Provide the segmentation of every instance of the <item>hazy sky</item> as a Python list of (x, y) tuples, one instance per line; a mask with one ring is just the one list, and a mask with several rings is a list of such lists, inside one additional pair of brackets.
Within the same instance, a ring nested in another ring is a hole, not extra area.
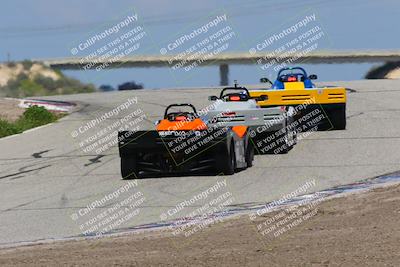
[[(342, 50), (347, 49), (355, 50), (376, 49), (398, 49), (400, 38), (396, 27), (400, 12), (400, 1), (394, 0), (335, 0), (279, 0), (263, 1), (251, 0), (247, 1), (229, 0), (215, 1), (205, 0), (199, 1), (179, 0), (175, 1), (161, 0), (134, 1), (78, 0), (59, 1), (55, 0), (7, 0), (2, 2), (0, 13), (0, 61), (6, 61), (8, 52), (14, 60), (71, 56), (71, 48), (84, 41), (94, 33), (101, 32), (122, 19), (128, 14), (137, 13), (146, 33), (146, 37), (141, 42), (141, 47), (132, 54), (160, 54), (160, 48), (164, 47), (184, 33), (188, 33), (209, 21), (210, 17), (227, 14), (227, 23), (235, 34), (235, 38), (229, 41), (228, 51), (246, 51), (271, 34), (283, 30), (307, 15), (316, 14), (316, 24), (322, 28), (325, 36), (319, 42), (318, 49)], [(86, 81), (101, 84), (105, 83), (115, 85), (124, 81), (133, 80), (144, 83), (146, 87), (161, 87), (214, 85), (219, 83), (218, 66), (198, 67), (189, 73), (173, 71), (169, 68), (129, 69), (122, 69), (102, 71), (71, 71), (65, 72)], [(360, 79), (372, 65), (366, 64), (348, 64), (344, 65), (313, 65), (307, 67), (318, 74), (322, 80), (339, 80)], [(245, 83), (256, 82), (261, 75), (266, 76), (258, 66), (230, 66), (230, 80), (237, 79)], [(179, 52), (189, 47), (186, 43)]]

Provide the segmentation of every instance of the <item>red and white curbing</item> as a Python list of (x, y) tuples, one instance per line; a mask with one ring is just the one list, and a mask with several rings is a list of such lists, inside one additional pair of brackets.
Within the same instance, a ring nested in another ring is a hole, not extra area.
[(27, 99), (20, 99), (20, 102), (18, 106), (22, 108), (28, 108), (32, 106), (40, 106), (45, 108), (50, 111), (63, 112), (68, 112), (68, 113), (72, 112), (76, 105), (77, 104), (63, 101), (61, 101), (45, 100)]

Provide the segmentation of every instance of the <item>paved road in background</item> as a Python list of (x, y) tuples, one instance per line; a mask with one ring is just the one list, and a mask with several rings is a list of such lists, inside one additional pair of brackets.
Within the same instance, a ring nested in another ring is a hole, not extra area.
[[(160, 118), (166, 105), (173, 103), (191, 102), (200, 108), (208, 105), (207, 96), (217, 94), (220, 89), (191, 89), (148, 90), (57, 96), (48, 99), (80, 102), (81, 109), (56, 123), (15, 136), (0, 140), (0, 244), (75, 236), (81, 234), (80, 225), (90, 219), (97, 211), (73, 218), (82, 209), (127, 184), (120, 176), (118, 149), (114, 147), (98, 155), (93, 151), (86, 153), (81, 149), (79, 143), (89, 136), (94, 135), (136, 109), (141, 109), (146, 116), (141, 128), (150, 129), (153, 121)], [(341, 184), (345, 184), (400, 170), (400, 146), (400, 81), (390, 80), (371, 80), (367, 81), (339, 82), (329, 83), (344, 86), (356, 91), (348, 93), (348, 129), (344, 131), (317, 132), (300, 141), (296, 147), (286, 155), (270, 155), (256, 156), (254, 166), (232, 176), (199, 176), (160, 178), (138, 180), (138, 186), (133, 190), (140, 191), (146, 199), (140, 206), (140, 213), (119, 228), (160, 221), (160, 216), (183, 201), (226, 179), (227, 185), (225, 189), (232, 194), (236, 206), (244, 206), (274, 200), (314, 179), (317, 184), (308, 191), (315, 191)], [(139, 102), (130, 108), (73, 138), (70, 133), (135, 96)], [(204, 202), (198, 201), (185, 212), (201, 206)], [(122, 198), (107, 201), (108, 208), (112, 206)], [(177, 213), (178, 218), (186, 213)]]

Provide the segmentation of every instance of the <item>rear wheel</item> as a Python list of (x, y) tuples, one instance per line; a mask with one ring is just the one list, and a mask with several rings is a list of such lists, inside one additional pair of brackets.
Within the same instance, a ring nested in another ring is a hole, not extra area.
[(122, 179), (133, 179), (137, 178), (137, 164), (136, 157), (134, 156), (130, 156), (128, 157), (121, 157), (121, 171)]
[(253, 166), (254, 154), (254, 148), (252, 144), (248, 144), (247, 150), (246, 153), (246, 158), (247, 168), (251, 167)]
[(280, 144), (278, 144), (278, 153), (276, 154), (287, 154), (293, 146), (293, 143), (291, 142), (291, 138), (288, 127), (288, 122), (286, 122), (284, 137), (283, 135), (282, 140), (283, 142)]
[(288, 107), (288, 111), (287, 115), (288, 117), (286, 128), (287, 126), (286, 131), (289, 131), (290, 141), (290, 149), (292, 149), (297, 143), (297, 134), (296, 121), (295, 116), (296, 118), (296, 113), (293, 107), (289, 106), (291, 107)]
[(289, 139), (287, 135), (287, 133), (285, 134), (284, 143), (280, 145), (278, 152), (278, 154), (287, 154), (291, 148), (290, 149), (289, 143)]
[(337, 130), (344, 130), (346, 127), (346, 105), (344, 104), (339, 107), (334, 109), (330, 111), (329, 115), (329, 119), (331, 124), (332, 129)]
[(293, 130), (293, 146), (292, 147), (298, 143), (297, 134), (297, 130), (295, 127)]
[(235, 173), (236, 164), (236, 160), (235, 155), (233, 142), (230, 146), (229, 151), (228, 149), (224, 149), (217, 154), (217, 159), (216, 164), (217, 162), (217, 168), (221, 170), (225, 175), (231, 175)]

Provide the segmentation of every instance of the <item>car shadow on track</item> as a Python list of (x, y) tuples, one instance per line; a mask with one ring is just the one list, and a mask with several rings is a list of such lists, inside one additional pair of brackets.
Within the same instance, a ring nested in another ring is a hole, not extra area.
[[(128, 177), (123, 178), (123, 180), (128, 180), (141, 179), (139, 180), (145, 179), (166, 178), (170, 178), (191, 177), (200, 177), (221, 176), (233, 176), (231, 175), (225, 175), (224, 173), (220, 172), (212, 171), (208, 171), (210, 172), (200, 172), (196, 173), (192, 172), (182, 173), (173, 173), (153, 174), (155, 173), (149, 174), (141, 174), (138, 176), (134, 174)], [(236, 168), (235, 173), (239, 173), (244, 171), (247, 169), (237, 169)]]

